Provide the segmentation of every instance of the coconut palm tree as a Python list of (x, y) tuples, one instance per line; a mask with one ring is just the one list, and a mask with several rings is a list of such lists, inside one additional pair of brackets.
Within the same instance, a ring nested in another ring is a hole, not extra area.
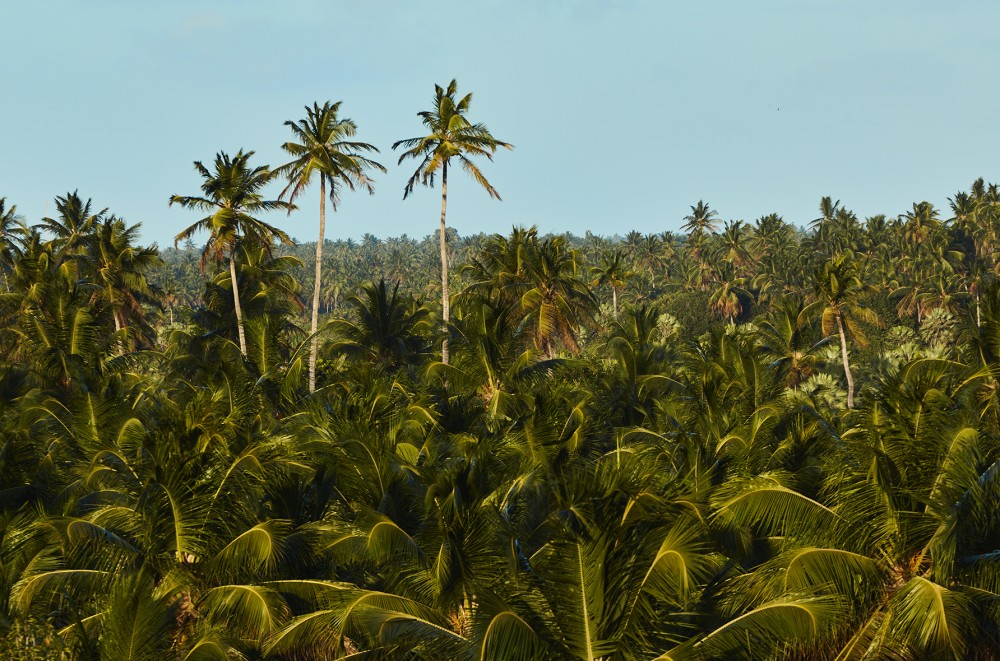
[(580, 275), (579, 256), (575, 250), (568, 249), (563, 238), (557, 236), (540, 243), (527, 263), (527, 283), (530, 288), (521, 297), (522, 313), (527, 324), (534, 332), (536, 346), (546, 358), (554, 358), (557, 342), (561, 342), (571, 353), (580, 351), (577, 339), (581, 328), (592, 325), (597, 306), (595, 297)]
[(417, 159), (420, 163), (404, 188), (404, 199), (410, 195), (418, 183), (433, 187), (436, 175), (440, 170), (442, 195), (439, 236), (441, 265), (443, 338), (442, 351), (442, 362), (448, 364), (448, 325), (450, 318), (448, 263), (446, 235), (447, 187), (448, 168), (452, 158), (456, 159), (467, 173), (494, 199), (501, 199), (499, 194), (470, 157), (483, 156), (491, 160), (498, 147), (512, 150), (513, 146), (494, 137), (484, 124), (472, 124), (466, 117), (472, 100), (471, 92), (458, 100), (457, 81), (453, 79), (446, 89), (436, 85), (433, 109), (417, 113), (429, 133), (424, 136), (401, 140), (394, 143), (392, 149), (405, 148), (399, 159), (400, 164), (407, 159)]
[(595, 278), (591, 285), (596, 286), (606, 284), (610, 286), (612, 294), (612, 305), (614, 319), (618, 319), (619, 308), (618, 303), (618, 292), (627, 285), (629, 279), (636, 274), (625, 265), (625, 254), (621, 250), (609, 251), (602, 254), (600, 264), (590, 269)]
[(241, 353), (246, 357), (247, 349), (237, 278), (235, 252), (242, 241), (259, 242), (269, 247), (276, 238), (287, 245), (293, 242), (283, 230), (268, 224), (250, 215), (263, 211), (292, 209), (295, 205), (284, 201), (263, 199), (262, 190), (276, 175), (266, 166), (250, 167), (249, 161), (255, 152), (239, 150), (233, 158), (224, 152), (216, 154), (213, 172), (198, 161), (193, 164), (203, 179), (201, 186), (203, 196), (171, 196), (169, 203), (210, 213), (175, 236), (175, 245), (200, 231), (208, 231), (210, 236), (202, 252), (202, 269), (209, 258), (219, 261), (228, 257), (239, 342)]
[(692, 213), (685, 217), (682, 229), (688, 233), (687, 242), (690, 255), (695, 261), (688, 269), (688, 279), (695, 287), (704, 288), (708, 285), (710, 267), (706, 258), (705, 247), (708, 237), (716, 232), (718, 227), (718, 213), (702, 200), (699, 200), (697, 204), (690, 207)]
[(351, 297), (347, 302), (356, 310), (357, 322), (339, 318), (330, 323), (331, 331), (337, 339), (329, 347), (329, 351), (335, 355), (342, 353), (354, 358), (394, 369), (409, 364), (417, 364), (422, 357), (428, 353), (430, 345), (427, 337), (431, 328), (428, 320), (429, 310), (416, 299), (399, 292), (400, 282), (389, 286), (383, 278), (377, 284), (370, 283), (363, 286), (358, 296)]
[(734, 267), (728, 262), (723, 262), (714, 271), (715, 286), (712, 291), (709, 300), (709, 306), (715, 310), (730, 324), (734, 323), (743, 313), (747, 302), (751, 300), (752, 296), (746, 289), (746, 278), (737, 276)]
[(709, 204), (700, 199), (697, 204), (690, 207), (692, 213), (684, 218), (685, 222), (681, 229), (691, 235), (701, 235), (715, 233), (718, 227), (718, 215), (716, 211), (711, 209)]
[(7, 276), (8, 271), (11, 267), (13, 256), (13, 242), (19, 237), (23, 237), (27, 231), (22, 218), (17, 213), (16, 204), (6, 208), (6, 197), (0, 197), (0, 270), (4, 277), (5, 290), (9, 292), (10, 288)]
[(857, 269), (844, 253), (831, 258), (815, 271), (813, 276), (811, 296), (812, 300), (821, 302), (820, 311), (824, 336), (839, 335), (841, 352), (848, 388), (847, 407), (854, 408), (854, 379), (849, 365), (847, 339), (848, 331), (860, 343), (866, 342), (861, 322), (878, 326), (882, 323), (878, 316), (868, 308), (863, 306), (861, 301), (866, 288), (860, 277)]
[(148, 280), (148, 274), (162, 264), (156, 246), (148, 247), (136, 245), (140, 224), (128, 226), (123, 220), (110, 215), (94, 226), (92, 235), (87, 242), (87, 251), (82, 260), (86, 267), (86, 273), (99, 287), (95, 300), (99, 300), (110, 308), (116, 333), (126, 327), (131, 319), (144, 323), (142, 304), (152, 302), (154, 291)]
[(363, 154), (380, 151), (371, 144), (350, 140), (356, 135), (357, 127), (352, 119), (337, 117), (342, 102), (332, 103), (328, 101), (321, 106), (314, 102), (313, 107), (305, 106), (306, 117), (296, 122), (290, 120), (285, 122), (294, 135), (294, 141), (286, 142), (281, 148), (295, 159), (276, 169), (275, 173), (287, 176), (289, 182), (281, 194), (292, 204), (318, 174), (320, 185), (319, 234), (317, 238), (310, 332), (311, 338), (308, 382), (310, 394), (315, 391), (316, 377), (316, 358), (318, 347), (318, 318), (322, 284), (322, 261), (325, 236), (325, 217), (327, 190), (334, 213), (339, 202), (341, 187), (352, 191), (360, 187), (374, 195), (372, 180), (366, 175), (370, 170), (387, 171), (381, 164), (364, 156)]
[(789, 295), (780, 300), (780, 305), (770, 318), (759, 324), (761, 349), (774, 360), (772, 366), (784, 372), (786, 385), (793, 389), (814, 373), (817, 362), (817, 351), (826, 340), (815, 342), (810, 331), (815, 316), (813, 308), (821, 303), (815, 302), (810, 305), (805, 305), (801, 298)]
[(88, 199), (84, 201), (75, 190), (63, 197), (57, 197), (54, 202), (58, 213), (56, 218), (45, 217), (36, 227), (52, 235), (51, 244), (55, 253), (62, 262), (77, 255), (82, 251), (86, 239), (96, 224), (102, 221), (109, 210), (105, 208), (93, 214), (92, 200)]

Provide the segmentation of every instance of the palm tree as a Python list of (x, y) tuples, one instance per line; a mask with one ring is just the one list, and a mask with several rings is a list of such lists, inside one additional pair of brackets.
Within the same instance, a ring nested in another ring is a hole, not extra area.
[(788, 387), (794, 388), (814, 373), (817, 358), (816, 353), (826, 340), (814, 343), (810, 333), (811, 322), (814, 318), (813, 309), (819, 301), (806, 306), (800, 298), (790, 295), (781, 299), (780, 306), (775, 311), (772, 318), (759, 324), (759, 340), (762, 351), (773, 359), (771, 365), (785, 374), (785, 382)]
[(88, 274), (100, 288), (100, 292), (94, 296), (103, 301), (111, 310), (116, 332), (127, 326), (130, 317), (143, 321), (142, 303), (150, 300), (153, 290), (147, 279), (147, 274), (162, 263), (156, 247), (145, 247), (136, 245), (140, 224), (127, 226), (124, 221), (114, 216), (109, 216), (96, 225), (83, 260), (88, 268)]
[(63, 261), (78, 254), (82, 249), (83, 244), (95, 225), (103, 220), (108, 210), (106, 208), (92, 214), (92, 200), (83, 201), (76, 190), (64, 197), (57, 197), (55, 203), (58, 213), (57, 218), (45, 217), (36, 227), (53, 235), (52, 244), (53, 250)]
[(383, 278), (377, 283), (369, 283), (363, 286), (359, 295), (349, 298), (348, 303), (356, 310), (357, 322), (337, 318), (329, 325), (338, 339), (328, 349), (335, 354), (339, 353), (394, 369), (407, 364), (414, 364), (429, 351), (430, 343), (426, 337), (432, 326), (428, 321), (429, 311), (420, 301), (399, 292), (400, 283), (389, 286)]
[(471, 104), (472, 93), (457, 100), (457, 81), (453, 79), (446, 89), (435, 84), (434, 109), (417, 113), (429, 132), (425, 136), (401, 140), (394, 143), (392, 149), (405, 148), (399, 159), (400, 164), (408, 158), (419, 159), (420, 163), (404, 188), (404, 199), (411, 194), (418, 183), (433, 186), (436, 175), (440, 169), (442, 194), (439, 241), (440, 245), (443, 324), (442, 362), (448, 364), (448, 325), (450, 318), (448, 268), (446, 234), (447, 187), (448, 166), (454, 156), (463, 168), (493, 198), (500, 200), (500, 195), (468, 156), (484, 156), (490, 160), (498, 147), (513, 149), (512, 145), (495, 138), (483, 124), (472, 124), (465, 116)]
[(860, 342), (865, 342), (865, 337), (859, 322), (865, 322), (875, 325), (881, 325), (881, 321), (875, 313), (861, 304), (861, 298), (866, 289), (854, 264), (848, 260), (846, 255), (842, 254), (833, 257), (814, 273), (812, 285), (812, 300), (821, 302), (822, 329), (824, 336), (830, 336), (835, 332), (839, 335), (845, 374), (848, 386), (847, 404), (849, 409), (854, 407), (854, 380), (850, 369), (846, 335), (848, 330)]
[(199, 231), (210, 231), (210, 236), (202, 252), (202, 269), (209, 258), (218, 261), (228, 256), (240, 348), (242, 354), (246, 357), (247, 349), (237, 279), (235, 252), (241, 242), (248, 240), (270, 246), (275, 237), (287, 245), (293, 242), (284, 231), (252, 216), (255, 212), (294, 208), (293, 204), (279, 200), (264, 200), (261, 191), (275, 176), (265, 165), (251, 168), (248, 163), (254, 152), (240, 151), (233, 158), (221, 151), (215, 156), (214, 173), (197, 160), (193, 165), (203, 178), (201, 188), (203, 196), (171, 196), (169, 203), (211, 213), (175, 236), (175, 245)]
[(903, 225), (904, 236), (908, 243), (920, 249), (942, 226), (938, 210), (929, 202), (923, 201), (918, 203), (913, 203), (911, 210), (898, 216)]
[(691, 235), (702, 235), (708, 233), (715, 233), (718, 227), (718, 216), (717, 212), (711, 209), (709, 204), (700, 199), (697, 204), (690, 207), (692, 213), (684, 218), (685, 223), (681, 229)]
[(720, 244), (716, 252), (716, 259), (726, 262), (732, 265), (738, 273), (743, 274), (752, 263), (753, 259), (744, 244), (746, 225), (741, 221), (727, 221), (720, 237)]
[(722, 262), (714, 271), (714, 277), (716, 285), (711, 294), (708, 302), (709, 306), (716, 310), (729, 324), (733, 324), (743, 313), (745, 307), (744, 303), (751, 299), (751, 295), (745, 288), (746, 278), (737, 276), (732, 264), (728, 262)]
[(635, 275), (625, 264), (625, 254), (619, 250), (606, 252), (601, 256), (600, 265), (590, 268), (595, 278), (592, 285), (600, 285), (607, 284), (611, 287), (614, 319), (618, 319), (618, 291), (624, 288), (630, 278)]
[(690, 254), (695, 260), (695, 264), (690, 268), (689, 275), (694, 284), (700, 288), (704, 288), (708, 282), (708, 273), (710, 269), (704, 253), (704, 246), (707, 236), (716, 232), (718, 227), (718, 213), (710, 208), (709, 204), (700, 199), (697, 204), (690, 207), (692, 213), (685, 217), (682, 229), (688, 233), (687, 242), (690, 247)]
[(6, 209), (6, 197), (0, 197), (0, 270), (3, 274), (6, 292), (10, 291), (7, 273), (12, 264), (13, 256), (13, 243), (16, 239), (25, 235), (27, 230), (23, 223), (23, 219), (16, 213), (16, 205), (11, 205), (10, 209)]
[(337, 117), (341, 102), (331, 103), (327, 101), (321, 106), (314, 102), (313, 107), (305, 106), (306, 118), (295, 122), (289, 120), (284, 123), (292, 130), (295, 141), (286, 143), (281, 147), (295, 159), (276, 169), (274, 173), (287, 175), (289, 182), (281, 194), (294, 204), (296, 198), (311, 183), (314, 174), (318, 174), (320, 182), (320, 198), (319, 233), (317, 241), (310, 330), (311, 340), (308, 383), (310, 393), (315, 392), (316, 376), (316, 358), (318, 347), (318, 317), (322, 284), (322, 260), (325, 231), (326, 190), (329, 186), (329, 197), (335, 213), (340, 197), (340, 185), (352, 191), (360, 187), (374, 195), (374, 187), (366, 172), (373, 169), (386, 172), (382, 165), (361, 155), (380, 151), (371, 144), (349, 140), (356, 134), (357, 128), (353, 120)]
[(522, 313), (527, 324), (534, 332), (536, 346), (546, 358), (554, 358), (557, 339), (574, 354), (580, 351), (577, 340), (579, 328), (592, 324), (597, 302), (586, 283), (579, 276), (578, 255), (575, 250), (569, 250), (563, 237), (556, 236), (534, 247), (533, 253), (527, 261), (526, 278), (527, 289), (521, 297)]
[(809, 229), (818, 230), (832, 222), (841, 208), (839, 199), (834, 202), (830, 196), (825, 196), (821, 198), (819, 208), (821, 216), (809, 222)]

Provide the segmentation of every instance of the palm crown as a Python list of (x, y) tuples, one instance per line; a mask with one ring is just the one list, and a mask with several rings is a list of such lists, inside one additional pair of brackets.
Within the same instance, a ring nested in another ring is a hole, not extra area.
[(465, 170), (495, 199), (500, 199), (500, 195), (468, 156), (484, 156), (491, 160), (497, 148), (513, 149), (512, 145), (495, 138), (483, 124), (472, 124), (466, 117), (472, 98), (471, 92), (457, 100), (457, 81), (453, 79), (446, 89), (435, 84), (434, 109), (417, 113), (429, 133), (425, 136), (401, 140), (392, 145), (393, 149), (406, 148), (399, 158), (399, 164), (408, 159), (420, 159), (420, 164), (408, 181), (404, 190), (404, 199), (412, 193), (417, 183), (433, 186), (437, 172), (446, 170), (451, 158), (457, 158)]
[(294, 207), (291, 203), (278, 200), (264, 200), (261, 190), (274, 178), (274, 173), (265, 166), (250, 167), (249, 159), (254, 155), (253, 151), (244, 152), (240, 150), (233, 158), (221, 151), (215, 156), (214, 173), (197, 160), (194, 165), (204, 180), (201, 185), (202, 196), (171, 195), (170, 204), (211, 213), (177, 234), (175, 245), (201, 231), (207, 231), (211, 234), (203, 250), (203, 261), (212, 258), (218, 260), (230, 255), (234, 247), (242, 237), (248, 236), (270, 244), (275, 237), (287, 245), (293, 243), (287, 233), (252, 216), (260, 211), (287, 210)]
[(289, 120), (284, 123), (293, 132), (294, 140), (283, 144), (282, 149), (293, 157), (292, 161), (275, 169), (274, 174), (287, 176), (289, 182), (280, 195), (293, 204), (317, 174), (330, 189), (330, 199), (335, 209), (339, 201), (340, 187), (344, 186), (351, 190), (362, 188), (370, 193), (374, 193), (373, 181), (366, 175), (368, 170), (387, 171), (381, 164), (362, 155), (380, 150), (368, 143), (348, 140), (357, 134), (357, 126), (352, 119), (337, 117), (342, 102), (332, 103), (328, 101), (321, 106), (314, 102), (313, 107), (306, 106), (306, 118), (296, 122)]

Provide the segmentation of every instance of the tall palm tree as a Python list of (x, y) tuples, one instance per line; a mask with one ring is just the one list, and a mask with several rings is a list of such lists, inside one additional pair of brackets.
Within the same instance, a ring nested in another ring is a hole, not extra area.
[(913, 203), (911, 210), (901, 214), (899, 218), (903, 225), (904, 236), (908, 243), (921, 248), (942, 226), (938, 210), (929, 202), (923, 201), (918, 203)]
[(250, 167), (249, 160), (255, 152), (239, 150), (233, 158), (221, 151), (216, 155), (213, 173), (198, 160), (193, 164), (203, 179), (201, 186), (203, 196), (171, 196), (169, 203), (210, 213), (175, 236), (175, 245), (199, 231), (206, 230), (211, 234), (202, 252), (202, 268), (209, 258), (219, 260), (228, 257), (241, 354), (246, 356), (247, 348), (236, 273), (235, 250), (242, 241), (249, 240), (270, 246), (275, 237), (287, 245), (293, 242), (284, 231), (250, 215), (262, 211), (291, 209), (295, 205), (279, 200), (264, 200), (260, 190), (274, 178), (274, 173), (265, 166)]
[(716, 310), (729, 324), (733, 324), (742, 314), (745, 308), (745, 304), (753, 297), (746, 289), (746, 278), (738, 276), (735, 269), (731, 263), (724, 261), (714, 271), (715, 286), (708, 301), (709, 306)]
[(718, 227), (718, 213), (710, 208), (709, 204), (700, 199), (697, 204), (690, 207), (692, 213), (684, 218), (685, 222), (681, 229), (688, 233), (687, 242), (690, 247), (690, 255), (695, 259), (696, 268), (692, 269), (695, 282), (701, 289), (706, 285), (709, 268), (704, 252), (704, 245), (709, 234), (714, 234)]
[(850, 369), (846, 334), (849, 330), (859, 342), (864, 342), (865, 338), (859, 322), (865, 322), (879, 326), (881, 322), (876, 313), (860, 304), (865, 287), (855, 266), (848, 260), (846, 255), (841, 254), (833, 257), (814, 273), (812, 287), (812, 300), (821, 302), (822, 328), (824, 336), (829, 336), (836, 332), (840, 340), (842, 357), (848, 388), (847, 404), (849, 409), (854, 407), (854, 379)]
[(404, 188), (404, 200), (412, 193), (417, 183), (433, 186), (436, 175), (440, 169), (442, 195), (440, 223), (440, 242), (443, 326), (445, 335), (442, 346), (442, 362), (448, 364), (448, 343), (447, 332), (450, 314), (446, 230), (447, 188), (448, 167), (453, 157), (457, 159), (463, 168), (493, 198), (500, 200), (500, 195), (469, 156), (484, 156), (490, 160), (498, 147), (513, 149), (512, 145), (495, 138), (483, 124), (472, 124), (466, 117), (472, 98), (471, 92), (457, 100), (457, 82), (454, 78), (446, 89), (435, 84), (434, 109), (417, 113), (428, 131), (428, 135), (397, 141), (392, 145), (392, 149), (405, 148), (399, 159), (400, 164), (408, 158), (419, 159), (420, 163)]
[(284, 123), (292, 130), (295, 141), (286, 142), (281, 147), (295, 159), (276, 169), (274, 173), (288, 176), (288, 183), (280, 197), (288, 196), (289, 202), (294, 203), (296, 198), (311, 183), (314, 174), (319, 174), (320, 196), (319, 233), (317, 242), (310, 331), (311, 339), (308, 380), (310, 393), (315, 392), (318, 340), (317, 330), (322, 281), (322, 259), (325, 231), (325, 216), (327, 189), (334, 212), (339, 201), (341, 185), (352, 191), (360, 187), (374, 195), (374, 187), (366, 172), (373, 169), (386, 172), (382, 165), (361, 155), (380, 151), (371, 144), (349, 140), (356, 134), (357, 126), (351, 119), (337, 117), (341, 102), (332, 103), (328, 101), (321, 106), (314, 102), (313, 107), (305, 106), (306, 118), (296, 122), (289, 120)]

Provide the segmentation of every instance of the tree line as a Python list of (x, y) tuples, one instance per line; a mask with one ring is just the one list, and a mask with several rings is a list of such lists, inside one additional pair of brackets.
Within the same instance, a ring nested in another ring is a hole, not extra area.
[[(750, 223), (722, 220), (705, 201), (692, 206), (681, 233), (555, 236), (516, 226), (510, 233), (459, 237), (445, 226), (447, 159), (487, 154), (436, 147), (448, 140), (400, 142), (421, 163), (406, 189), (442, 174), (442, 219), (436, 236), (294, 245), (283, 230), (256, 217), (261, 209), (289, 209), (313, 173), (320, 172), (321, 208), (345, 188), (368, 190), (373, 163), (330, 175), (308, 136), (338, 104), (315, 105), (293, 128), (292, 162), (274, 170), (249, 163), (253, 152), (221, 153), (202, 173), (202, 194), (169, 199), (207, 214), (177, 238), (208, 235), (207, 243), (162, 251), (138, 243), (138, 228), (73, 192), (57, 198), (54, 216), (30, 225), (0, 199), (0, 651), (12, 658), (158, 659), (856, 659), (995, 658), (1000, 652), (1000, 523), (995, 503), (1000, 471), (1000, 284), (1000, 190), (981, 180), (951, 198), (947, 214), (922, 201), (898, 216), (858, 217), (832, 198), (822, 198), (817, 218), (801, 229), (773, 213)], [(436, 89), (437, 109), (420, 117), (483, 138), (452, 86)], [(277, 201), (263, 198), (263, 186), (280, 175), (289, 185)], [(341, 123), (337, 140), (353, 140), (353, 128)], [(356, 159), (372, 152), (353, 142)]]

